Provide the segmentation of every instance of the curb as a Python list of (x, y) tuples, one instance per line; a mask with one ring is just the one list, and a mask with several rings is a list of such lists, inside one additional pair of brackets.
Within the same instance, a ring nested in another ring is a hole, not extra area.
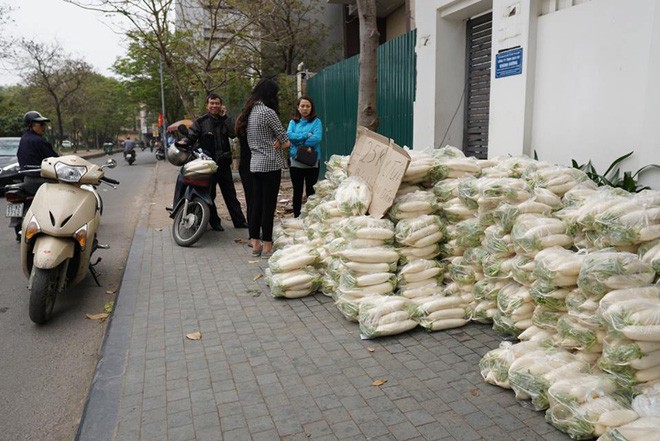
[(89, 441), (112, 440), (119, 420), (119, 408), (122, 392), (122, 384), (125, 371), (139, 286), (145, 240), (147, 231), (147, 227), (138, 227), (135, 231), (125, 269), (115, 303), (116, 309), (111, 316), (105, 335), (94, 376), (83, 410), (79, 427), (75, 437), (75, 441)]

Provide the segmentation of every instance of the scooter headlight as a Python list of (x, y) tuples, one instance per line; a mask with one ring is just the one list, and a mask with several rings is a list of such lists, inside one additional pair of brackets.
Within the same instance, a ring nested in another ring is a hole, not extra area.
[(35, 216), (32, 216), (26, 227), (24, 233), (23, 231), (24, 239), (27, 242), (33, 238), (33, 237), (41, 231), (40, 225), (38, 223)]
[(87, 171), (87, 166), (76, 166), (70, 165), (63, 163), (59, 162), (55, 164), (55, 170), (57, 179), (61, 181), (71, 183), (75, 183), (79, 182), (82, 177)]
[(86, 246), (88, 230), (88, 226), (86, 223), (85, 225), (78, 229), (73, 235), (74, 239), (77, 241), (82, 251), (83, 250), (84, 250)]

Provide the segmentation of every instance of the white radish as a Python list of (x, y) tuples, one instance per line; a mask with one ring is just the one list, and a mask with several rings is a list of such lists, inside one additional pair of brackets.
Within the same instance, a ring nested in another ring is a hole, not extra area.
[(461, 327), (467, 324), (470, 321), (466, 319), (448, 319), (444, 320), (436, 320), (431, 323), (427, 328), (431, 331), (436, 331)]

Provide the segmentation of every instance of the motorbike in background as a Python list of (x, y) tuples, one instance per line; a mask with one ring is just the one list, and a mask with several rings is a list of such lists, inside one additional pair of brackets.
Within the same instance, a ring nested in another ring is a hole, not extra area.
[(97, 233), (103, 208), (102, 201), (95, 188), (103, 182), (115, 189), (118, 181), (105, 177), (103, 169), (116, 167), (116, 161), (110, 158), (104, 165), (99, 166), (74, 155), (43, 159), (39, 170), (40, 176), (47, 181), (38, 188), (30, 207), (25, 213), (23, 222), (20, 252), (22, 269), (28, 279), (29, 299), (29, 317), (34, 323), (43, 324), (51, 318), (56, 297), (66, 289), (80, 282), (89, 270), (99, 287), (98, 273), (94, 268), (101, 260), (91, 263), (92, 254), (99, 248), (106, 249), (110, 246), (97, 243)]
[(130, 166), (131, 165), (135, 162), (136, 158), (136, 153), (135, 149), (132, 149), (124, 152), (124, 157)]
[(213, 203), (210, 191), (211, 179), (217, 169), (217, 164), (199, 148), (194, 149), (180, 142), (172, 144), (167, 151), (167, 158), (170, 163), (181, 166), (175, 189), (174, 205), (170, 210), (170, 217), (174, 220), (172, 229), (173, 239), (180, 246), (186, 247), (192, 245), (199, 240), (207, 228)]
[(157, 160), (162, 160), (166, 159), (165, 149), (164, 148), (162, 143), (158, 142), (154, 144), (156, 147), (155, 156)]
[[(14, 229), (16, 236), (16, 240), (20, 242), (21, 234), (21, 228), (25, 212), (28, 210), (41, 183), (32, 181), (29, 178), (23, 182), (5, 186), (5, 198), (7, 202), (6, 211), (6, 217), (10, 219), (9, 227)], [(39, 168), (35, 167), (36, 171)]]

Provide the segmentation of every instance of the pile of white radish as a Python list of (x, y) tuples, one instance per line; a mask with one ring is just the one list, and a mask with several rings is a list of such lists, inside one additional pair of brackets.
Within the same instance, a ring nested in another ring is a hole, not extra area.
[(351, 176), (342, 181), (335, 190), (334, 199), (341, 214), (345, 216), (357, 216), (366, 214), (372, 198), (372, 192), (365, 180), (357, 176)]
[[(603, 435), (598, 438), (598, 441), (651, 441), (656, 439), (658, 431), (660, 428), (660, 387), (652, 387), (643, 391), (643, 393), (635, 397), (632, 401), (631, 407), (635, 414), (635, 419), (629, 422), (625, 422), (620, 418), (615, 422), (624, 424), (609, 424)], [(618, 416), (628, 416), (627, 420), (633, 415), (629, 414), (621, 414)]]
[(486, 382), (507, 389), (511, 389), (511, 385), (509, 381), (509, 370), (513, 362), (525, 354), (542, 349), (540, 343), (536, 341), (525, 341), (514, 344), (508, 341), (501, 342), (499, 347), (488, 352), (483, 356), (479, 363), (480, 371), (482, 376)]
[(568, 248), (573, 245), (573, 240), (567, 233), (567, 227), (564, 222), (556, 218), (530, 214), (524, 214), (517, 218), (512, 227), (511, 236), (514, 248), (519, 254), (533, 256), (540, 251), (544, 249), (556, 246)]
[(425, 186), (431, 186), (436, 182), (446, 177), (448, 172), (447, 168), (440, 164), (439, 160), (434, 157), (429, 153), (424, 151), (414, 151), (408, 151), (411, 161), (403, 176), (402, 181), (403, 185), (409, 184)]
[[(394, 247), (386, 246), (378, 246), (367, 248), (346, 248), (335, 252), (334, 256), (341, 259), (343, 265), (352, 277), (345, 276), (341, 279), (334, 298), (338, 308), (347, 319), (353, 321), (358, 321), (359, 304), (365, 298), (376, 295), (388, 295), (393, 294), (396, 288), (396, 278), (391, 268), (396, 268), (396, 263), (399, 259), (399, 254)], [(355, 280), (355, 284), (349, 284), (349, 280)]]
[(274, 227), (273, 236), (276, 238), (273, 244), (275, 249), (280, 249), (287, 245), (291, 245), (299, 243), (305, 243), (309, 240), (306, 235), (303, 220), (300, 218), (288, 218), (282, 220), (280, 224)]
[[(276, 230), (280, 252), (304, 243), (319, 254), (314, 263), (291, 271), (294, 282), (282, 282), (282, 264), (277, 262), (268, 279), (279, 295), (302, 295), (301, 284), (311, 290), (315, 283), (325, 295), (331, 296), (343, 317), (358, 323), (364, 336), (372, 338), (398, 334), (420, 325), (430, 331), (455, 328), (471, 322), (490, 323), (499, 334), (521, 340), (489, 352), (480, 363), (483, 378), (490, 383), (515, 389), (517, 399), (528, 401), (537, 409), (548, 409), (547, 420), (573, 437), (583, 439), (603, 434), (604, 439), (644, 439), (638, 428), (659, 431), (654, 415), (643, 415), (630, 407), (633, 396), (660, 385), (660, 306), (647, 293), (659, 289), (660, 253), (660, 192), (651, 190), (632, 195), (620, 189), (597, 187), (582, 171), (520, 157), (495, 158), (481, 161), (465, 157), (459, 149), (449, 148), (410, 152), (412, 160), (385, 220), (364, 216), (371, 199), (371, 190), (361, 181), (346, 176), (347, 157), (332, 157), (324, 181), (317, 184), (317, 194), (309, 198), (299, 220), (285, 221)], [(319, 273), (311, 284), (303, 277), (311, 278), (315, 266)]]
[(645, 286), (652, 283), (657, 274), (649, 264), (642, 261), (634, 254), (626, 252), (601, 251), (588, 254), (583, 261), (577, 283), (584, 292), (590, 294), (597, 302), (610, 291), (627, 288)]
[(439, 206), (435, 195), (430, 191), (419, 191), (410, 192), (396, 197), (392, 205), (388, 211), (388, 217), (394, 221), (405, 219), (414, 219), (420, 216), (434, 214), (439, 211)]
[(445, 270), (444, 266), (438, 261), (434, 259), (416, 259), (399, 267), (397, 274), (397, 278), (398, 294), (404, 297), (412, 299), (421, 298), (442, 294), (443, 281)]
[(271, 293), (274, 297), (297, 298), (303, 297), (311, 294), (317, 290), (321, 281), (321, 277), (318, 271), (314, 267), (318, 260), (319, 256), (316, 250), (305, 244), (298, 245), (290, 245), (274, 252), (269, 261), (269, 268), (268, 283), (271, 289)]
[(651, 241), (644, 244), (639, 247), (638, 255), (642, 261), (650, 265), (656, 273), (656, 274), (660, 274), (660, 238), (655, 240)]
[(447, 295), (449, 296), (437, 295), (415, 298), (414, 301), (419, 307), (419, 314), (417, 318), (421, 326), (430, 331), (436, 331), (460, 327), (466, 325), (470, 320), (470, 314), (468, 308), (470, 302), (471, 296)]
[(575, 168), (557, 166), (555, 167), (544, 167), (530, 173), (525, 177), (533, 186), (545, 188), (549, 190), (560, 197), (580, 183), (585, 183), (595, 188), (596, 186), (583, 171)]
[(420, 215), (415, 218), (405, 219), (398, 221), (395, 228), (395, 236), (396, 242), (400, 247), (400, 252), (403, 263), (417, 259), (432, 259), (438, 256), (441, 251), (440, 243), (444, 237), (444, 228), (442, 219), (436, 215)]
[(414, 318), (417, 313), (417, 307), (411, 300), (404, 297), (391, 295), (393, 296), (374, 296), (363, 299), (359, 305), (359, 326), (364, 337), (371, 338), (399, 334), (410, 330), (416, 327), (418, 323)]
[(600, 301), (598, 312), (607, 327), (607, 335), (599, 365), (603, 369), (614, 375), (622, 382), (627, 384), (646, 383), (660, 383), (660, 285), (645, 286), (612, 291), (605, 295)]
[(511, 363), (508, 374), (509, 382), (518, 400), (530, 400), (535, 410), (543, 410), (549, 408), (548, 395), (548, 390), (557, 382), (582, 372), (589, 372), (589, 364), (577, 358), (567, 350), (552, 348), (550, 349), (538, 349), (524, 354)]
[(635, 420), (638, 416), (632, 409), (619, 388), (609, 375), (602, 373), (583, 373), (566, 371), (564, 377), (550, 386), (547, 393), (549, 400), (549, 407), (546, 413), (546, 421), (575, 439), (588, 439), (604, 434), (608, 428), (617, 427)]
[(497, 304), (498, 310), (493, 317), (493, 329), (504, 335), (517, 336), (532, 325), (532, 315), (535, 308), (535, 304), (529, 292), (529, 288), (519, 284), (512, 280), (501, 288), (497, 296)]
[(472, 157), (462, 157), (451, 158), (445, 157), (438, 159), (441, 165), (446, 171), (444, 178), (455, 179), (470, 176), (477, 177), (481, 175), (481, 167), (478, 160)]

